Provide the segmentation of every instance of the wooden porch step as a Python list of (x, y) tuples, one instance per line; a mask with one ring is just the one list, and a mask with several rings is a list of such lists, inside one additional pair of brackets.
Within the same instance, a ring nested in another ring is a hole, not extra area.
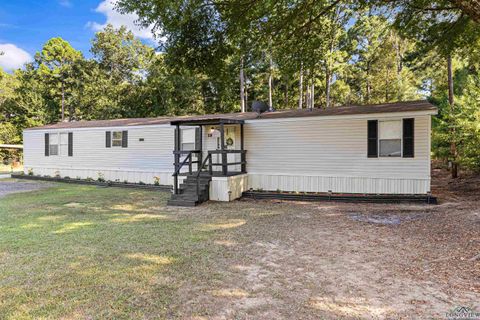
[[(211, 180), (211, 176), (202, 176), (196, 177), (196, 175), (188, 175), (187, 177), (179, 187), (177, 194), (172, 194), (170, 199), (167, 204), (173, 206), (195, 206), (209, 200), (209, 185)], [(198, 183), (198, 195), (197, 192), (197, 181)]]
[(167, 205), (170, 206), (188, 207), (195, 207), (198, 203), (194, 201), (180, 200), (176, 200), (170, 199), (169, 201), (168, 199)]

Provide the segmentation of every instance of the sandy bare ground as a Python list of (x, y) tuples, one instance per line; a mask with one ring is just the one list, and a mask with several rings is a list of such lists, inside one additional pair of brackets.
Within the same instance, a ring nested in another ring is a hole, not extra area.
[(435, 172), (434, 193), (440, 197), (441, 204), (436, 206), (422, 205), (349, 204), (333, 203), (292, 203), (276, 201), (257, 201), (247, 200), (226, 204), (210, 203), (191, 210), (177, 209), (179, 215), (193, 216), (200, 221), (208, 221), (204, 227), (216, 230), (215, 237), (209, 244), (214, 256), (209, 263), (213, 280), (184, 284), (178, 298), (178, 314), (194, 319), (446, 319), (446, 313), (458, 306), (468, 306), (480, 311), (480, 259), (474, 259), (480, 251), (480, 179), (460, 180), (452, 184), (443, 174)]

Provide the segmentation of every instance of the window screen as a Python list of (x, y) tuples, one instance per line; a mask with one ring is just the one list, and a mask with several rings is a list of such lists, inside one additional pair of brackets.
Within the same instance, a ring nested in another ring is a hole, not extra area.
[(49, 155), (58, 155), (59, 153), (59, 135), (57, 134), (50, 134), (49, 141)]
[(112, 134), (112, 146), (115, 147), (121, 147), (122, 145), (122, 131), (113, 131)]
[(195, 130), (194, 128), (188, 129), (182, 129), (181, 146), (181, 150), (187, 150), (185, 151), (195, 150)]
[(186, 150), (189, 151), (194, 150), (195, 146), (195, 143), (182, 143), (182, 150)]
[(379, 122), (379, 155), (382, 157), (401, 157), (402, 149), (402, 123), (399, 119), (394, 121), (383, 121)]
[(383, 157), (400, 157), (401, 155), (401, 140), (399, 139), (389, 139), (385, 140), (381, 140), (379, 141), (380, 147), (380, 156)]

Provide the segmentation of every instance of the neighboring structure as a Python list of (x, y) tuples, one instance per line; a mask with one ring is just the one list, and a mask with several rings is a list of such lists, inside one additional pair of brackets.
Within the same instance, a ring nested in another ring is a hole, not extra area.
[(16, 171), (20, 169), (23, 150), (23, 145), (13, 144), (0, 144), (0, 159), (4, 164), (9, 163), (12, 171), (14, 170)]
[[(100, 176), (107, 180), (152, 183), (156, 181), (163, 185), (173, 185), (176, 194), (171, 204), (194, 204), (206, 199), (228, 201), (238, 198), (246, 189), (258, 189), (276, 191), (378, 194), (427, 194), (430, 190), (430, 144), (431, 118), (438, 110), (425, 100), (399, 103), (306, 110), (284, 110), (259, 114), (254, 112), (210, 115), (61, 123), (24, 130), (24, 160), (25, 172), (32, 171), (36, 175), (64, 176), (96, 179)], [(182, 181), (189, 176), (180, 187), (176, 181)], [(199, 166), (202, 172), (197, 174)]]

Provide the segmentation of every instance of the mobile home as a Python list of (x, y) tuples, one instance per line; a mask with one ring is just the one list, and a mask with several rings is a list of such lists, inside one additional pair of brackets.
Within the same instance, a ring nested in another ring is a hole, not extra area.
[(320, 193), (422, 195), (430, 192), (430, 148), (431, 118), (438, 110), (426, 100), (388, 104), (315, 109), (284, 110), (261, 113), (254, 112), (173, 117), (65, 122), (24, 130), (24, 161), (25, 173), (86, 179), (97, 179), (101, 177), (106, 180), (151, 183), (173, 186), (172, 204), (195, 205), (205, 200), (230, 201), (238, 198), (248, 189), (290, 192), (311, 192)]

